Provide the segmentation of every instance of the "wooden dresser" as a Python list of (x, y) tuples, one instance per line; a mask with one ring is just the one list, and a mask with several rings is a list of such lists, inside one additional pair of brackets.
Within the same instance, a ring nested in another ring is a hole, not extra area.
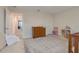
[(46, 36), (46, 29), (43, 27), (32, 27), (32, 34), (33, 38), (42, 37)]

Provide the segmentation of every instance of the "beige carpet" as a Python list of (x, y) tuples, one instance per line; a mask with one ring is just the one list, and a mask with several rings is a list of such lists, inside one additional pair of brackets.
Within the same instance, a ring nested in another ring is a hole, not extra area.
[(28, 52), (31, 53), (67, 53), (68, 51), (68, 40), (61, 37), (58, 37), (50, 35), (49, 36), (43, 37), (32, 39), (24, 39), (26, 51), (28, 54)]

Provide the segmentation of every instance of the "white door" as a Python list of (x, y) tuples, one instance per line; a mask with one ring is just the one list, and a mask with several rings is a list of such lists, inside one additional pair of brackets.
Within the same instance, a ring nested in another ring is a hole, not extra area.
[(10, 16), (10, 13), (8, 9), (6, 9), (6, 35), (11, 35), (12, 33), (12, 20)]

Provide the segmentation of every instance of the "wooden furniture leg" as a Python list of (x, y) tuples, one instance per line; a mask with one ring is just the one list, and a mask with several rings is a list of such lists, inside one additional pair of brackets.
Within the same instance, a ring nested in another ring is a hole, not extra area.
[(78, 42), (79, 36), (75, 36), (74, 39), (75, 37), (75, 46), (74, 44), (75, 50), (74, 49), (75, 53), (78, 53)]
[(72, 53), (72, 36), (69, 32), (69, 43), (68, 52), (71, 53)]

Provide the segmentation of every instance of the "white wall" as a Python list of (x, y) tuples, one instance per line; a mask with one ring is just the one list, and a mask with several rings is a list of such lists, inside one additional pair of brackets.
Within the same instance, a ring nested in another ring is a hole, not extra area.
[(60, 13), (55, 15), (54, 18), (54, 26), (58, 26), (59, 27), (59, 31), (67, 25), (71, 27), (72, 28), (72, 32), (79, 32), (79, 7), (76, 7), (72, 9), (67, 11), (63, 12)]
[(53, 25), (53, 16), (49, 14), (38, 12), (25, 12), (24, 14), (23, 12), (24, 23), (23, 36), (26, 38), (31, 38), (32, 36), (32, 27), (35, 26), (42, 26), (46, 28), (46, 34), (51, 34), (52, 33)]

